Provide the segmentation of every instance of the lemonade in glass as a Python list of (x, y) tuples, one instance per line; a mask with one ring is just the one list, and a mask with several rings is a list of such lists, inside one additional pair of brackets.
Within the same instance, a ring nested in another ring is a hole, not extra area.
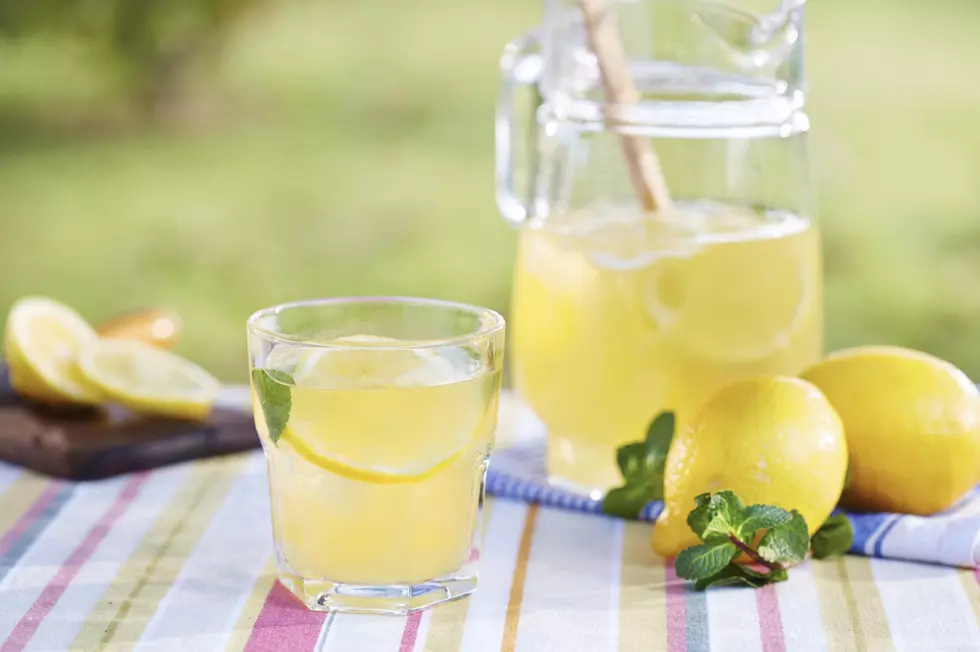
[(268, 463), (274, 537), (281, 582), (311, 609), (387, 613), (404, 613), (470, 593), (476, 588), (480, 517), (484, 480), (496, 426), (503, 353), (504, 323), (493, 311), (453, 303), (422, 299), (369, 298), (324, 300), (284, 305), (257, 312), (248, 322), (253, 401), (256, 423)]

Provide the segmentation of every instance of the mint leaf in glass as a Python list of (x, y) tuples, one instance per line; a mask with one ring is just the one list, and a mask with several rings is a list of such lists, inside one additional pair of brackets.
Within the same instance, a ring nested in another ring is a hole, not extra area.
[(251, 376), (254, 388), (258, 398), (268, 431), (269, 437), (273, 443), (277, 443), (288, 422), (291, 409), (291, 385), (295, 384), (291, 375), (285, 372), (269, 369), (253, 369)]

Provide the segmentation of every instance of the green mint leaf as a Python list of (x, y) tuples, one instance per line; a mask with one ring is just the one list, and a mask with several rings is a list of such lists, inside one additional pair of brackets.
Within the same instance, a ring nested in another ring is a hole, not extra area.
[(649, 453), (655, 453), (659, 457), (665, 459), (675, 432), (676, 422), (674, 412), (661, 412), (650, 423), (646, 434), (645, 443)]
[(797, 563), (804, 560), (810, 546), (810, 541), (807, 524), (802, 516), (794, 509), (791, 513), (792, 517), (790, 521), (781, 525), (774, 527), (765, 534), (759, 544), (757, 552), (762, 558), (771, 563)]
[(281, 371), (268, 369), (253, 369), (251, 377), (264, 416), (270, 439), (275, 443), (280, 437), (288, 422), (291, 409), (291, 394), (290, 385), (294, 384), (293, 378), (287, 373)]
[(627, 484), (644, 480), (643, 474), (646, 467), (645, 459), (646, 455), (646, 445), (642, 442), (636, 442), (623, 446), (617, 450), (617, 464), (623, 477)]
[(839, 514), (830, 517), (814, 534), (811, 540), (811, 546), (814, 558), (819, 559), (845, 554), (850, 548), (853, 542), (853, 530), (849, 520), (844, 514)]
[(846, 469), (845, 477), (843, 487), (843, 491), (849, 488), (852, 482), (853, 477), (852, 474), (852, 466), (849, 464)]
[(695, 509), (690, 512), (687, 518), (687, 522), (695, 534), (703, 540), (704, 536), (704, 532), (711, 520), (713, 514), (710, 505), (711, 494), (705, 493), (695, 497)]
[(615, 516), (636, 519), (643, 507), (651, 501), (663, 499), (663, 477), (666, 458), (672, 440), (675, 423), (673, 412), (662, 412), (655, 417), (648, 428), (645, 440), (625, 445), (617, 450), (617, 462), (625, 483), (621, 487), (611, 490), (603, 500), (603, 512)]
[(785, 569), (775, 569), (769, 573), (759, 573), (745, 566), (734, 564), (730, 564), (723, 569), (710, 577), (697, 580), (695, 584), (695, 590), (704, 590), (710, 587), (739, 586), (754, 588), (759, 588), (771, 583), (784, 581), (789, 577)]
[(753, 534), (759, 530), (771, 528), (788, 523), (793, 519), (791, 513), (776, 506), (757, 504), (746, 507), (744, 511), (744, 519), (740, 527), (740, 538), (751, 540)]
[(744, 518), (744, 507), (742, 502), (732, 491), (724, 490), (711, 496), (709, 506), (711, 517), (708, 523), (704, 528), (702, 534), (702, 539), (706, 540), (713, 535), (717, 534), (726, 536), (737, 531)]
[(704, 543), (689, 547), (681, 552), (675, 560), (675, 569), (678, 576), (687, 579), (697, 580), (709, 577), (718, 573), (728, 565), (738, 554), (738, 550), (734, 544), (729, 541), (717, 541), (709, 543)]
[(653, 498), (649, 498), (653, 492), (652, 488), (647, 484), (633, 484), (611, 489), (603, 499), (602, 511), (608, 515), (630, 519), (636, 519), (643, 508)]

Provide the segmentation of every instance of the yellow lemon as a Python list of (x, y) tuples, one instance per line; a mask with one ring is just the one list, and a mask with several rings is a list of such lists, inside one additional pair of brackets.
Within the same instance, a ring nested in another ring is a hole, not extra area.
[(843, 497), (845, 505), (852, 508), (926, 515), (948, 508), (980, 480), (980, 401), (977, 387), (954, 365), (924, 353), (891, 346), (870, 346), (838, 351), (806, 370), (802, 376), (820, 388), (840, 415), (845, 429), (850, 454), (851, 482)]
[(841, 422), (831, 405), (816, 387), (800, 379), (784, 377), (765, 377), (738, 381), (724, 388), (709, 401), (693, 421), (676, 433), (667, 457), (664, 477), (665, 507), (654, 528), (652, 542), (655, 553), (672, 558), (685, 548), (699, 542), (686, 521), (698, 494), (728, 489), (738, 495), (746, 505), (760, 503), (798, 510), (805, 519), (812, 533), (823, 524), (839, 500), (847, 468), (847, 447)]
[(59, 404), (69, 403), (86, 404), (98, 403), (99, 397), (78, 373), (75, 363), (79, 350), (98, 340), (98, 336), (88, 323), (71, 308), (52, 299), (41, 297), (27, 297), (17, 301), (10, 310), (5, 331), (4, 345), (6, 360), (9, 367), (11, 385), (18, 394), (46, 403)]
[(209, 414), (220, 383), (206, 371), (193, 363), (171, 352), (134, 340), (101, 339), (96, 341), (83, 349), (79, 354), (77, 363), (79, 371), (89, 385), (93, 386), (108, 400), (141, 413), (189, 419), (203, 419)]

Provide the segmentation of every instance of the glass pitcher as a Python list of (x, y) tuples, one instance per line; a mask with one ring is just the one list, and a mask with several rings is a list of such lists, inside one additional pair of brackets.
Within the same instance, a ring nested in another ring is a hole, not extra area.
[[(802, 72), (803, 0), (720, 2), (688, 0), (603, 0), (600, 18), (615, 27), (638, 101), (607, 103), (600, 63), (592, 48), (587, 23), (597, 0), (548, 0), (542, 26), (508, 45), (501, 60), (503, 83), (496, 121), (498, 207), (505, 219), (520, 229), (511, 313), (514, 384), (548, 429), (548, 470), (552, 481), (599, 494), (620, 482), (615, 449), (644, 437), (647, 425), (660, 411), (673, 410), (682, 428), (713, 393), (736, 378), (762, 374), (795, 374), (821, 355), (823, 330), (820, 240), (811, 217)], [(628, 140), (653, 149), (673, 203), (652, 211), (641, 205), (624, 146)], [(524, 87), (536, 100), (532, 117), (517, 117), (515, 102)]]

